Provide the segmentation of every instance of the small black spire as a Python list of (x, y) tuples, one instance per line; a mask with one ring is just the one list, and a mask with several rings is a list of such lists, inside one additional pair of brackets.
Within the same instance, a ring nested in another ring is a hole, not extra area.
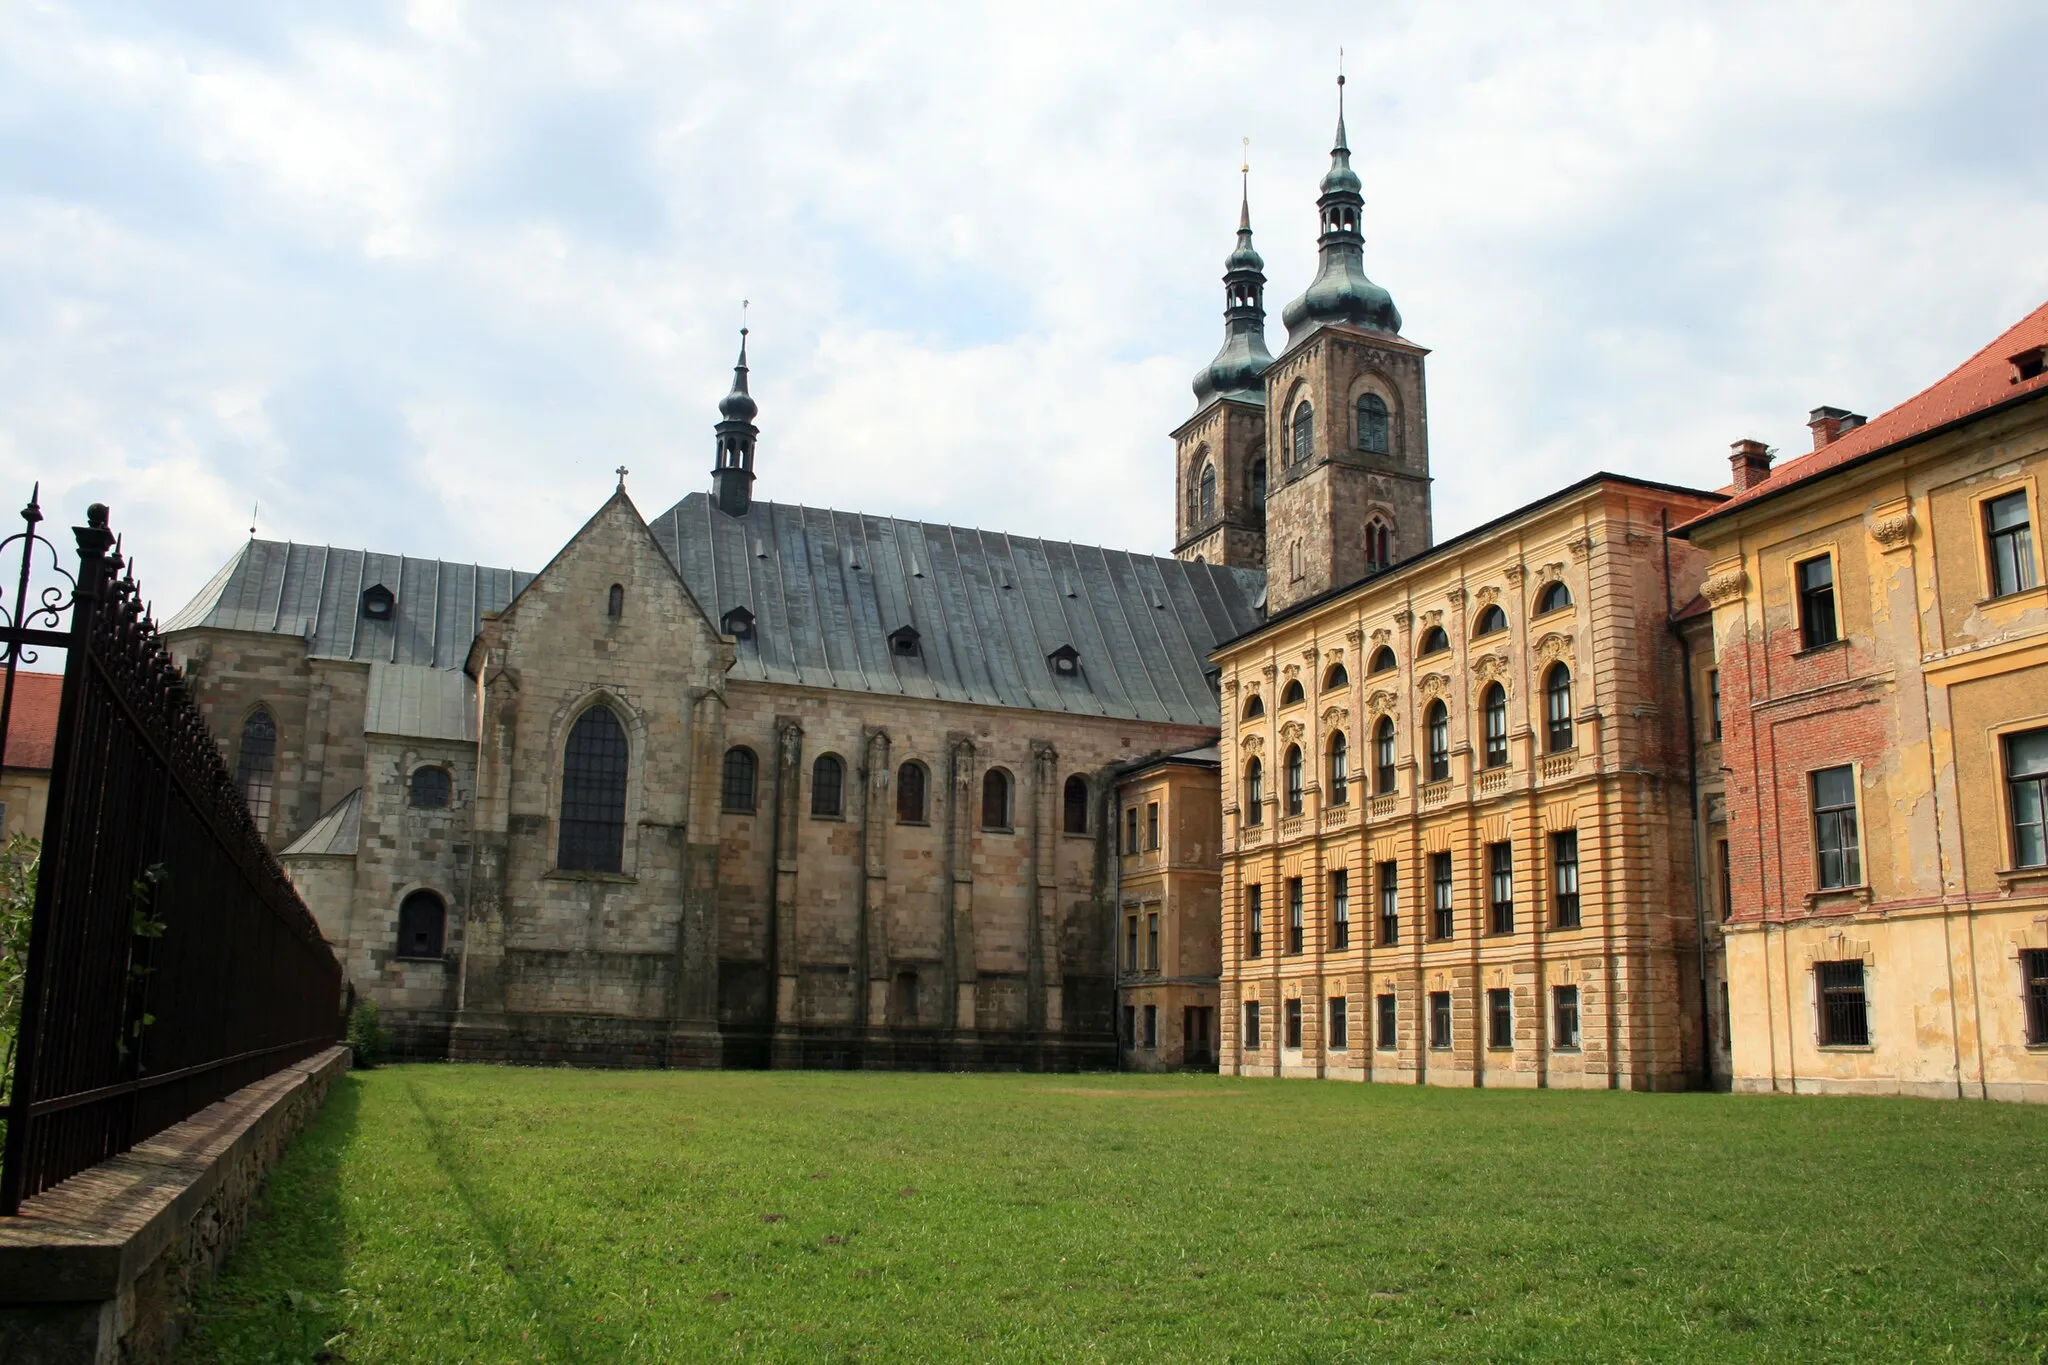
[(751, 506), (751, 489), (755, 478), (753, 466), (758, 430), (753, 421), (759, 409), (749, 392), (746, 346), (749, 329), (744, 324), (740, 330), (740, 349), (735, 366), (732, 390), (719, 402), (720, 421), (715, 425), (716, 461), (714, 468), (714, 499), (720, 510), (731, 516), (745, 516)]

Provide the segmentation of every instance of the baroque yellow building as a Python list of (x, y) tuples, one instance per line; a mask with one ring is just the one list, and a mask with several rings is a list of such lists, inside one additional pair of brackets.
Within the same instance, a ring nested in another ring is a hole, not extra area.
[(1878, 1093), (2048, 1100), (2048, 571), (2040, 535), (2048, 449), (2048, 306), (2043, 306), (1931, 388), (1870, 422), (1835, 407), (1813, 411), (1814, 450), (1774, 470), (1761, 442), (1738, 443), (1735, 495), (1684, 529), (1709, 562), (1713, 690), (1721, 713), (1727, 801), (1723, 876), (1733, 1082), (1737, 1090)]

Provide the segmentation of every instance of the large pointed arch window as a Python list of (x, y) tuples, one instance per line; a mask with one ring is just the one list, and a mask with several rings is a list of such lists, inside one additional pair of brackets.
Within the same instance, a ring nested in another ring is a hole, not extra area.
[(1212, 519), (1216, 512), (1216, 474), (1213, 462), (1204, 463), (1199, 479), (1198, 491), (1198, 521), (1205, 523)]
[(257, 830), (266, 835), (269, 831), (273, 804), (277, 733), (275, 721), (267, 709), (259, 708), (247, 717), (243, 726), (237, 764), (237, 785), (244, 797)]
[(572, 726), (564, 750), (558, 865), (561, 869), (619, 873), (622, 869), (629, 749), (625, 729), (609, 707), (597, 704), (584, 712)]
[(1389, 413), (1385, 401), (1378, 394), (1366, 393), (1357, 400), (1357, 440), (1359, 449), (1368, 453), (1389, 454)]
[(1305, 399), (1296, 407), (1292, 420), (1292, 447), (1291, 462), (1296, 466), (1307, 464), (1313, 452), (1313, 405)]

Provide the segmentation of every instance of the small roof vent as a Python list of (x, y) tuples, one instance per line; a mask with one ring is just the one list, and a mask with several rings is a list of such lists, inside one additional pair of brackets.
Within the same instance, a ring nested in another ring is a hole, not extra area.
[(391, 621), (395, 615), (395, 594), (379, 582), (363, 590), (361, 601), (361, 612), (366, 619), (381, 621)]
[(1046, 656), (1049, 667), (1056, 676), (1065, 677), (1078, 677), (1080, 670), (1080, 657), (1078, 651), (1069, 644), (1063, 644)]
[(897, 657), (916, 658), (921, 656), (920, 634), (913, 626), (905, 625), (890, 633), (888, 639), (892, 653)]
[(737, 606), (727, 611), (720, 620), (721, 633), (739, 639), (751, 639), (754, 635), (756, 618), (746, 606)]

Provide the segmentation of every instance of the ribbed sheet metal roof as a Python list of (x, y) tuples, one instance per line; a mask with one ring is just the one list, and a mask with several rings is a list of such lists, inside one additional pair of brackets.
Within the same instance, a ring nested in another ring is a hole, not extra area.
[(368, 733), (406, 737), (468, 741), (478, 738), (475, 683), (460, 670), (375, 662), (371, 663), (364, 730)]
[[(1216, 725), (1219, 705), (1206, 677), (1210, 649), (1261, 624), (1262, 574), (1249, 571), (928, 523), (760, 502), (744, 518), (727, 517), (702, 493), (691, 495), (652, 521), (652, 531), (714, 621), (743, 606), (757, 618), (752, 638), (740, 641), (732, 676), (752, 680), (1160, 722)], [(502, 610), (532, 578), (527, 572), (252, 539), (164, 629), (205, 627), (299, 634), (315, 656), (445, 670), (460, 668), (484, 612)], [(372, 621), (360, 613), (362, 591), (380, 582), (397, 597), (392, 621)], [(892, 653), (888, 636), (906, 624), (919, 632), (919, 654), (907, 659)], [(1047, 659), (1064, 645), (1078, 652), (1078, 674), (1058, 676)], [(447, 709), (420, 694), (413, 725)], [(404, 715), (403, 675), (393, 675), (394, 705)]]
[[(195, 627), (283, 633), (306, 638), (310, 655), (446, 669), (461, 667), (484, 613), (502, 610), (533, 577), (531, 573), (364, 551), (251, 539), (196, 597), (162, 627), (166, 632)], [(397, 607), (389, 621), (370, 620), (359, 610), (364, 589), (380, 584), (394, 593)]]
[(306, 856), (353, 856), (358, 852), (362, 789), (357, 788), (324, 813), (309, 829), (280, 853), (279, 857)]
[[(1100, 716), (1207, 725), (1218, 724), (1218, 702), (1205, 674), (1211, 647), (1258, 624), (1263, 576), (1255, 572), (901, 519), (757, 502), (743, 518), (727, 517), (706, 494), (692, 494), (652, 521), (653, 532), (701, 604), (717, 619), (742, 606), (757, 618), (753, 638), (740, 641), (733, 677)], [(905, 624), (919, 632), (919, 658), (893, 654), (888, 637)], [(1047, 658), (1065, 644), (1079, 652), (1079, 675), (1057, 676)]]

